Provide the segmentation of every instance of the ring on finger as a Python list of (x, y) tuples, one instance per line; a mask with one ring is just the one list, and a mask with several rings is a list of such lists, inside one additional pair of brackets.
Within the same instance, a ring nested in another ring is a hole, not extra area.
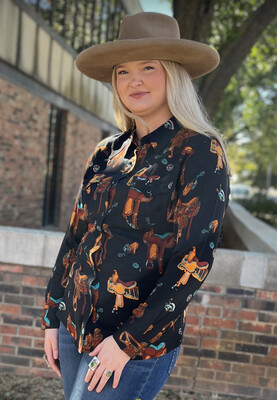
[(47, 356), (44, 352), (43, 359), (46, 361), (48, 368), (50, 368), (50, 365), (47, 358)]
[(94, 371), (95, 371), (95, 370), (98, 366), (100, 364), (100, 360), (95, 356), (94, 356), (88, 365), (91, 370)]
[(105, 370), (104, 375), (105, 373), (105, 376), (109, 379), (112, 375), (113, 372), (109, 370)]

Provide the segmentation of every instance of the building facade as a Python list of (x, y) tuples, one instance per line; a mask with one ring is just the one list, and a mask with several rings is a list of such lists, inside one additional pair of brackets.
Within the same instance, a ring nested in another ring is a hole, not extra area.
[(104, 137), (117, 131), (112, 109), (112, 94), (110, 88), (101, 83), (83, 76), (74, 65), (77, 53), (87, 46), (115, 38), (118, 33), (119, 23), (125, 14), (141, 11), (138, 1), (128, 2), (121, 0), (98, 0), (75, 2), (64, 0), (57, 2), (47, 2), (32, 0), (2, 0), (0, 4), (0, 104), (1, 108), (0, 125), (0, 225), (32, 228), (65, 229), (87, 160), (98, 142)]

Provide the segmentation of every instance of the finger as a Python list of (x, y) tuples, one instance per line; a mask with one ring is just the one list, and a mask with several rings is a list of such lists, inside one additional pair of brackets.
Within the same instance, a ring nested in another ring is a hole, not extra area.
[(58, 345), (57, 340), (52, 340), (52, 351), (53, 357), (54, 359), (58, 359), (59, 357)]
[(114, 389), (118, 386), (119, 382), (122, 372), (122, 370), (115, 370), (114, 375), (113, 383), (113, 387)]
[(104, 368), (98, 367), (95, 372), (89, 384), (88, 389), (90, 391), (92, 391), (95, 387), (101, 378), (104, 372)]
[(105, 370), (101, 378), (100, 382), (97, 387), (96, 390), (97, 393), (100, 393), (105, 386), (109, 379), (110, 378), (106, 375), (106, 371)]
[(91, 379), (94, 373), (94, 371), (92, 371), (89, 367), (87, 373), (85, 377), (85, 382), (88, 383)]
[(55, 360), (53, 356), (52, 343), (52, 342), (48, 340), (46, 341), (45, 342), (45, 352), (47, 359), (49, 365), (52, 370), (60, 377), (61, 377), (61, 374), (60, 369), (57, 364), (58, 362), (58, 358)]

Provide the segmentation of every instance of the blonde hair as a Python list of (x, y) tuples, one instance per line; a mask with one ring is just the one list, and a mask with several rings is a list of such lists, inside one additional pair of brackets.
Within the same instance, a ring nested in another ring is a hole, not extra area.
[[(192, 130), (209, 137), (216, 138), (222, 147), (223, 153), (223, 157), (227, 170), (230, 175), (230, 170), (226, 148), (227, 148), (226, 142), (223, 136), (211, 123), (202, 102), (197, 93), (193, 83), (189, 75), (181, 64), (170, 61), (160, 61), (166, 73), (166, 85), (168, 106), (174, 116), (183, 127)], [(139, 120), (149, 130), (147, 123), (141, 118), (130, 112), (123, 104), (116, 90), (116, 75), (114, 68), (112, 78), (113, 94), (113, 103), (116, 122), (121, 130), (135, 129), (135, 120)]]

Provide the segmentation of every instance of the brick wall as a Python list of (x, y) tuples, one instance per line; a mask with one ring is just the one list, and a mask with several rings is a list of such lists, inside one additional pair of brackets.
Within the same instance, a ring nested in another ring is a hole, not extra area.
[(45, 179), (45, 167), (47, 159), (48, 134), (49, 116), (49, 105), (45, 101), (18, 87), (0, 78), (0, 166), (0, 224), (4, 225), (19, 226), (26, 226), (36, 228), (40, 228), (42, 223)]
[[(43, 216), (44, 198), (50, 118), (49, 114), (51, 105), (37, 96), (15, 85), (0, 78), (0, 170), (0, 225), (34, 228), (41, 228), (43, 223)], [(68, 112), (67, 116), (64, 146), (64, 161), (61, 166), (62, 172), (61, 180), (62, 184), (58, 227), (64, 230), (72, 211), (73, 203), (77, 194), (88, 157), (94, 149), (96, 144), (101, 140), (102, 130)]]
[(59, 227), (64, 231), (67, 225), (72, 212), (74, 202), (78, 192), (87, 161), (97, 144), (101, 139), (102, 131), (98, 128), (93, 126), (85, 121), (78, 118), (71, 114), (68, 114), (67, 118), (65, 146), (64, 153), (64, 163), (62, 183), (60, 215)]
[[(207, 284), (197, 294), (188, 309), (186, 332), (183, 341), (183, 348), (177, 364), (167, 384), (167, 388), (211, 392), (226, 393), (241, 396), (270, 400), (277, 399), (277, 292), (244, 288), (232, 288), (220, 286), (211, 286)], [(49, 377), (54, 375), (45, 366), (43, 356), (43, 332), (40, 328), (40, 317), (45, 287), (51, 272), (50, 268), (20, 266), (0, 263), (0, 371), (14, 372), (18, 374), (31, 374)]]

